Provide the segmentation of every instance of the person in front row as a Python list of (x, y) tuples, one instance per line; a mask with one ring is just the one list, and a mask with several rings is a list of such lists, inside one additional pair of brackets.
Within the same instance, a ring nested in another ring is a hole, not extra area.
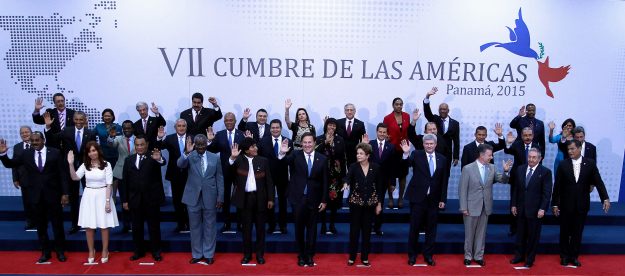
[(229, 160), (229, 164), (234, 172), (234, 191), (232, 202), (237, 208), (241, 210), (243, 229), (243, 250), (244, 256), (240, 263), (245, 264), (250, 262), (252, 258), (252, 227), (255, 227), (256, 233), (256, 241), (255, 246), (257, 263), (261, 265), (265, 263), (264, 255), (265, 237), (265, 224), (268, 212), (273, 210), (275, 191), (268, 160), (262, 156), (258, 156), (258, 149), (255, 140), (250, 137), (246, 137), (240, 145), (234, 144), (232, 150)]
[(208, 138), (202, 134), (197, 134), (192, 141), (189, 135), (186, 139), (185, 152), (181, 155), (177, 161), (177, 166), (181, 168), (188, 168), (188, 175), (185, 187), (182, 196), (182, 202), (187, 206), (187, 210), (189, 217), (189, 225), (191, 241), (192, 254), (192, 258), (189, 262), (192, 264), (200, 262), (205, 258), (207, 264), (213, 264), (216, 245), (217, 225), (217, 210), (222, 208), (224, 200), (224, 179), (220, 160), (218, 155), (207, 151)]
[(291, 204), (295, 219), (295, 235), (298, 253), (298, 266), (307, 266), (312, 267), (316, 264), (313, 259), (315, 253), (316, 237), (317, 214), (325, 210), (326, 206), (328, 190), (328, 179), (327, 158), (322, 154), (314, 151), (315, 141), (315, 137), (313, 133), (307, 132), (302, 135), (301, 140), (302, 150), (296, 150), (287, 155), (286, 154), (290, 149), (287, 139), (283, 139), (279, 155), (279, 159), (283, 159), (289, 165), (291, 178), (288, 189), (288, 199)]
[(479, 156), (476, 161), (466, 166), (462, 169), (459, 190), (460, 211), (463, 215), (464, 226), (465, 230), (464, 253), (464, 265), (470, 265), (472, 259), (481, 266), (485, 266), (484, 253), (486, 229), (488, 220), (488, 216), (492, 213), (493, 207), (493, 185), (495, 182), (502, 183), (507, 183), (509, 178), (508, 172), (512, 163), (511, 159), (503, 162), (504, 173), (496, 173), (495, 166), (489, 162), (493, 157), (493, 147), (487, 144), (483, 144), (478, 147)]
[(384, 194), (385, 190), (377, 191), (378, 183), (384, 181), (382, 173), (378, 164), (369, 161), (372, 151), (372, 147), (368, 143), (364, 142), (356, 145), (356, 162), (350, 165), (349, 170), (345, 177), (342, 191), (349, 189), (350, 193), (348, 197), (348, 201), (350, 209), (350, 227), (349, 254), (348, 265), (352, 266), (355, 262), (358, 246), (359, 235), (362, 235), (361, 254), (361, 261), (363, 265), (370, 266), (368, 257), (370, 249), (371, 226), (374, 215), (380, 213), (382, 209), (382, 202), (378, 199), (380, 193)]
[(144, 135), (137, 135), (134, 141), (135, 149), (135, 153), (127, 157), (124, 164), (123, 173), (124, 184), (123, 188), (125, 191), (121, 193), (123, 208), (130, 211), (132, 223), (132, 232), (134, 247), (135, 245), (134, 253), (130, 258), (131, 262), (141, 258), (145, 255), (146, 247), (144, 244), (144, 222), (147, 221), (150, 240), (150, 247), (154, 261), (162, 261), (161, 250), (160, 211), (160, 205), (164, 202), (165, 198), (161, 174), (161, 166), (165, 166), (166, 162), (158, 149), (154, 149), (149, 157), (148, 149), (149, 145)]

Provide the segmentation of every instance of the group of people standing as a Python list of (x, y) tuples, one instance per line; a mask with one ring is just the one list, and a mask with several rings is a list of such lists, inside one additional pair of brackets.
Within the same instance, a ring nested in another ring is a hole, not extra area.
[[(345, 119), (324, 118), (323, 132), (318, 135), (305, 108), (298, 108), (293, 122), (290, 117), (291, 99), (286, 100), (284, 122), (293, 135), (289, 138), (282, 135), (283, 125), (279, 119), (268, 120), (267, 110), (258, 109), (255, 122), (250, 122), (251, 110), (246, 108), (238, 125), (234, 112), (223, 113), (214, 97), (207, 99), (213, 108), (203, 107), (204, 97), (199, 93), (192, 94), (192, 107), (182, 112), (175, 122), (175, 133), (166, 135), (166, 122), (156, 105), (139, 102), (135, 107), (141, 119), (116, 124), (113, 109), (104, 109), (101, 122), (93, 130), (87, 129), (87, 114), (65, 108), (65, 97), (59, 92), (52, 97), (55, 107), (42, 112), (43, 99), (37, 98), (32, 116), (34, 123), (46, 125), (43, 133), (25, 126), (20, 129), (21, 142), (14, 146), (13, 158), (7, 157), (7, 142), (0, 139), (0, 162), (14, 170), (14, 184), (22, 189), (28, 227), (36, 226), (42, 249), (41, 262), (49, 261), (53, 248), (59, 261), (65, 261), (62, 206), (70, 204), (72, 223), (70, 235), (85, 227), (89, 253), (87, 262), (95, 262), (94, 230), (100, 229), (102, 236), (102, 264), (109, 260), (109, 229), (123, 223), (122, 232), (132, 232), (135, 249), (130, 259), (137, 260), (150, 251), (155, 262), (161, 260), (160, 206), (165, 200), (161, 167), (166, 166), (165, 180), (170, 181), (178, 233), (190, 232), (192, 253), (191, 263), (214, 263), (217, 230), (217, 214), (220, 209), (223, 217), (222, 233), (243, 232), (243, 264), (251, 263), (254, 252), (257, 264), (264, 264), (265, 234), (287, 234), (287, 205), (294, 215), (298, 266), (314, 266), (318, 216), (321, 221), (321, 234), (336, 234), (336, 213), (342, 206), (345, 191), (350, 212), (349, 253), (347, 265), (355, 264), (360, 240), (360, 257), (362, 265), (369, 265), (370, 234), (382, 235), (383, 210), (386, 195), (388, 208), (403, 208), (405, 198), (410, 204), (410, 227), (408, 241), (408, 265), (416, 265), (419, 231), (426, 231), (422, 254), (427, 265), (436, 265), (433, 258), (438, 212), (446, 207), (450, 170), (460, 162), (462, 170), (459, 186), (460, 209), (465, 227), (464, 265), (474, 261), (483, 266), (486, 229), (493, 202), (492, 187), (494, 183), (510, 183), (511, 236), (516, 234), (515, 256), (511, 263), (524, 262), (529, 268), (533, 265), (542, 222), (548, 207), (561, 219), (560, 239), (562, 264), (581, 265), (578, 258), (584, 220), (589, 208), (589, 194), (596, 187), (607, 213), (611, 204), (596, 165), (596, 148), (585, 140), (585, 131), (569, 118), (562, 125), (562, 134), (553, 136), (554, 124), (550, 123), (549, 142), (558, 144), (559, 152), (555, 165), (555, 186), (551, 170), (542, 164), (546, 144), (544, 123), (535, 117), (536, 107), (532, 104), (523, 107), (509, 125), (518, 133), (509, 132), (504, 140), (502, 124), (494, 125), (498, 142), (487, 141), (487, 127), (477, 126), (474, 140), (464, 146), (461, 157), (459, 139), (460, 123), (449, 116), (449, 106), (443, 102), (435, 115), (430, 108), (430, 98), (438, 92), (436, 86), (425, 95), (423, 107), (426, 119), (424, 134), (417, 134), (416, 123), (421, 114), (416, 108), (411, 115), (403, 111), (403, 99), (395, 98), (392, 102), (393, 110), (376, 127), (374, 139), (369, 139), (364, 122), (355, 118), (356, 108), (352, 103), (344, 106)], [(503, 172), (497, 173), (492, 154), (499, 150), (514, 156), (514, 160), (503, 161)], [(55, 243), (53, 247), (47, 235), (48, 220), (52, 222)], [(115, 202), (118, 190), (122, 211), (118, 221)], [(223, 118), (225, 129), (215, 132), (212, 125)], [(150, 242), (144, 243), (144, 222), (147, 222)], [(397, 204), (392, 196), (398, 182), (399, 188)], [(168, 150), (169, 162), (160, 153)], [(406, 180), (410, 167), (412, 171), (410, 182)], [(79, 199), (80, 184), (85, 189)], [(257, 238), (253, 244), (253, 228)], [(231, 204), (237, 211), (231, 214)]]

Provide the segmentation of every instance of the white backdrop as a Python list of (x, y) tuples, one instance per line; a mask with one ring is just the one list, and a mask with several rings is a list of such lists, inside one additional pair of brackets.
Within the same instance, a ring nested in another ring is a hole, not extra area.
[[(532, 102), (538, 106), (537, 116), (546, 122), (555, 121), (559, 132), (561, 122), (570, 116), (587, 129), (587, 140), (597, 145), (600, 170), (612, 199), (618, 198), (625, 141), (625, 38), (621, 34), (625, 32), (625, 3), (616, 1), (548, 1), (282, 1), (239, 0), (221, 1), (73, 1), (53, 2), (4, 0), (0, 14), (0, 77), (1, 97), (0, 135), (12, 144), (19, 141), (18, 128), (24, 124), (33, 125), (30, 116), (36, 95), (48, 98), (56, 91), (64, 92), (72, 108), (88, 110), (92, 124), (99, 122), (99, 111), (108, 107), (116, 111), (117, 121), (139, 118), (134, 108), (136, 101), (155, 102), (168, 121), (168, 132), (173, 133), (173, 122), (182, 110), (190, 107), (190, 95), (196, 91), (217, 98), (224, 111), (233, 111), (239, 119), (245, 107), (267, 109), (271, 118), (283, 119), (285, 98), (291, 98), (294, 103), (292, 114), (299, 106), (307, 108), (313, 123), (321, 130), (323, 116), (342, 117), (342, 106), (349, 101), (357, 106), (357, 117), (366, 122), (369, 134), (374, 136), (374, 127), (391, 110), (391, 101), (395, 96), (404, 98), (406, 113), (419, 106), (426, 92), (433, 86), (439, 86), (439, 93), (431, 99), (434, 111), (441, 101), (450, 104), (452, 117), (461, 122), (461, 147), (472, 140), (475, 127), (485, 125), (489, 130), (489, 138), (496, 139), (491, 130), (498, 121), (507, 125), (522, 105)], [(562, 81), (549, 83), (555, 98), (547, 96), (539, 78), (537, 59), (516, 54), (501, 47), (491, 47), (481, 52), (480, 46), (486, 43), (525, 39), (527, 35), (520, 30), (512, 38), (506, 26), (514, 29), (520, 8), (531, 38), (528, 47), (537, 53), (540, 63), (549, 57), (550, 67), (571, 66), (568, 74)], [(11, 183), (9, 170), (0, 168), (0, 195), (19, 195)], [(457, 198), (458, 168), (453, 168), (449, 191), (450, 198)], [(548, 145), (545, 164), (552, 167), (556, 146)], [(507, 187), (503, 185), (495, 190), (495, 198), (506, 199)], [(248, 60), (256, 69), (262, 61), (264, 71), (248, 72)], [(493, 95), (471, 95), (468, 91), (488, 91)], [(243, 73), (239, 75), (239, 59), (243, 60)], [(339, 65), (336, 75), (329, 65)], [(229, 62), (232, 57), (234, 70), (230, 72)], [(497, 153), (497, 160), (505, 158), (504, 153)], [(216, 128), (224, 128), (220, 120)], [(418, 124), (422, 130), (423, 117)]]

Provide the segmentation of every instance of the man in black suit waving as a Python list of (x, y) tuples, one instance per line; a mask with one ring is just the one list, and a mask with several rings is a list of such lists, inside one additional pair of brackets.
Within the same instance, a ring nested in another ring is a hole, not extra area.
[(249, 130), (250, 131), (255, 142), (258, 143), (266, 136), (270, 135), (270, 128), (267, 122), (268, 114), (266, 110), (261, 108), (256, 113), (256, 122), (249, 122), (248, 120), (252, 111), (248, 108), (244, 109), (243, 117), (237, 127), (241, 131), (245, 132)]
[(571, 140), (567, 142), (567, 151), (569, 158), (562, 161), (559, 166), (556, 173), (552, 199), (552, 206), (553, 214), (560, 217), (560, 250), (561, 264), (565, 266), (570, 263), (577, 267), (582, 266), (578, 259), (584, 225), (590, 205), (590, 186), (595, 186), (603, 205), (603, 210), (607, 213), (610, 207), (610, 200), (596, 164), (594, 160), (581, 156), (581, 143), (577, 140)]
[[(486, 141), (487, 135), (487, 131), (486, 127), (482, 126), (478, 126), (475, 131), (475, 140), (469, 143), (463, 147), (463, 151), (461, 159), (461, 168), (475, 161), (479, 156), (478, 146), (481, 144), (490, 144), (493, 148), (493, 153), (503, 149), (507, 146), (503, 136), (503, 129), (501, 123), (496, 123), (494, 131), (498, 138), (498, 142), (496, 143), (493, 141)], [(494, 164), (494, 159), (491, 159), (490, 163)]]
[(137, 135), (134, 142), (136, 153), (127, 157), (124, 164), (123, 173), (124, 184), (122, 188), (124, 191), (121, 195), (121, 199), (124, 209), (130, 211), (132, 219), (133, 242), (135, 247), (134, 253), (130, 258), (131, 261), (137, 260), (145, 255), (146, 249), (144, 243), (144, 222), (147, 221), (150, 240), (150, 247), (154, 261), (162, 261), (161, 253), (160, 206), (165, 200), (162, 180), (161, 167), (167, 164), (161, 155), (160, 150), (155, 149), (151, 152), (148, 151), (148, 144), (144, 135)]
[(439, 106), (439, 114), (437, 115), (433, 114), (430, 105), (430, 96), (434, 95), (438, 92), (438, 87), (434, 87), (427, 93), (423, 103), (425, 116), (428, 121), (436, 123), (439, 136), (442, 135), (445, 141), (448, 153), (445, 157), (449, 163), (449, 169), (451, 169), (451, 165), (456, 166), (459, 160), (459, 154), (460, 144), (459, 137), (460, 129), (458, 121), (449, 117), (449, 106), (445, 103), (441, 103)]
[(510, 122), (509, 126), (517, 131), (517, 140), (521, 140), (523, 129), (528, 128), (532, 130), (533, 136), (532, 142), (536, 144), (540, 151), (542, 156), (545, 156), (546, 141), (545, 136), (544, 122), (536, 118), (535, 119), (536, 111), (536, 106), (531, 103), (521, 107), (517, 116)]
[(59, 150), (45, 146), (44, 135), (38, 131), (31, 134), (29, 149), (24, 150), (23, 154), (12, 159), (6, 155), (8, 147), (5, 139), (0, 139), (0, 160), (5, 167), (12, 168), (23, 167), (26, 173), (26, 180), (21, 187), (28, 190), (26, 201), (31, 205), (37, 230), (38, 238), (43, 253), (38, 260), (39, 263), (47, 262), (51, 257), (52, 246), (48, 236), (48, 222), (51, 222), (55, 240), (54, 248), (57, 254), (57, 259), (62, 262), (67, 261), (64, 254), (65, 236), (63, 228), (62, 207), (69, 203), (67, 175), (63, 159)]
[(535, 148), (531, 148), (528, 154), (527, 163), (520, 166), (516, 172), (512, 177), (516, 178), (516, 186), (511, 199), (511, 212), (516, 217), (518, 226), (515, 248), (515, 256), (509, 263), (516, 264), (525, 261), (525, 267), (532, 267), (535, 260), (537, 246), (540, 239), (541, 228), (544, 215), (548, 208), (552, 190), (552, 171), (539, 163), (542, 159), (540, 151)]
[[(174, 231), (176, 232), (185, 233), (189, 232), (189, 228), (188, 215), (186, 205), (181, 202), (187, 180), (187, 168), (179, 168), (176, 162), (168, 162), (165, 179), (170, 181), (171, 186), (172, 199), (174, 207), (177, 226)], [(158, 128), (157, 143), (156, 147), (161, 150), (166, 149), (169, 154), (169, 160), (178, 160), (180, 156), (184, 153), (187, 136), (187, 122), (183, 119), (178, 119), (175, 123), (175, 129), (176, 133), (165, 136), (165, 132), (163, 127)]]
[(211, 103), (213, 107), (212, 109), (203, 107), (204, 96), (200, 93), (194, 93), (192, 96), (192, 107), (181, 112), (179, 117), (187, 122), (188, 134), (192, 136), (199, 134), (205, 134), (207, 128), (213, 126), (213, 123), (222, 118), (222, 113), (215, 97), (210, 97), (208, 99), (209, 103)]
[(410, 166), (413, 170), (413, 174), (406, 191), (404, 198), (410, 202), (410, 229), (408, 243), (408, 264), (413, 265), (416, 263), (417, 249), (420, 225), (425, 221), (426, 225), (425, 230), (425, 241), (423, 251), (424, 260), (429, 266), (434, 266), (433, 254), (434, 244), (436, 236), (437, 220), (438, 213), (440, 209), (444, 209), (447, 199), (447, 190), (449, 175), (448, 162), (442, 154), (435, 152), (437, 141), (436, 135), (432, 134), (426, 134), (423, 138), (423, 146), (425, 150), (417, 150), (409, 155), (410, 147), (407, 141), (403, 141), (401, 145), (403, 152), (404, 165)]
[(140, 119), (136, 121), (133, 125), (135, 131), (135, 135), (141, 135), (145, 137), (148, 144), (148, 150), (153, 150), (156, 146), (156, 140), (158, 132), (159, 127), (166, 126), (166, 122), (155, 103), (153, 101), (150, 109), (154, 114), (154, 116), (149, 116), (147, 103), (143, 102), (138, 102), (136, 105), (136, 109), (140, 116)]
[[(75, 125), (66, 127), (61, 131), (54, 134), (52, 127), (54, 120), (49, 113), (44, 114), (44, 118), (46, 126), (45, 136), (53, 144), (60, 145), (62, 156), (65, 160), (69, 151), (75, 152), (76, 157), (74, 160), (74, 168), (77, 170), (83, 162), (85, 146), (90, 141), (96, 141), (96, 137), (95, 133), (87, 128), (87, 115), (81, 111), (75, 111), (73, 121)], [(75, 181), (69, 180), (69, 194), (71, 221), (72, 225), (68, 234), (73, 234), (79, 231), (78, 221), (80, 202), (79, 195), (80, 185), (81, 181)]]
[(345, 118), (338, 119), (336, 126), (337, 126), (336, 133), (343, 138), (345, 142), (346, 162), (348, 168), (352, 163), (356, 162), (356, 146), (362, 138), (362, 136), (366, 133), (365, 124), (360, 120), (356, 118), (355, 119), (356, 109), (355, 105), (351, 103), (347, 103), (344, 107)]
[[(24, 166), (20, 166), (12, 169), (12, 177), (13, 183), (16, 189), (20, 189), (22, 198), (24, 211), (26, 220), (26, 224), (24, 228), (26, 230), (34, 229), (36, 227), (34, 222), (31, 205), (27, 203), (28, 193), (27, 189), (20, 188), (23, 185), (28, 186), (27, 179), (28, 181), (26, 170)], [(28, 126), (22, 126), (19, 131), (22, 142), (18, 143), (13, 146), (13, 159), (18, 159), (23, 154), (25, 150), (30, 149), (30, 137), (32, 133), (32, 129)]]
[[(56, 133), (61, 132), (65, 127), (74, 125), (73, 121), (74, 113), (75, 111), (66, 107), (66, 101), (64, 95), (61, 93), (55, 93), (52, 97), (54, 104), (55, 108), (51, 108), (47, 109), (44, 113), (49, 113), (51, 118), (53, 118), (53, 122), (51, 126), (51, 132)], [(33, 113), (32, 112), (33, 123), (40, 125), (45, 125), (45, 120), (43, 116), (40, 112), (43, 107), (43, 98), (40, 97), (35, 100), (35, 107)], [(61, 146), (57, 144), (51, 144), (51, 141), (47, 141), (47, 146), (59, 148)]]
[(283, 140), (279, 154), (279, 158), (284, 160), (289, 166), (291, 179), (288, 189), (288, 196), (295, 218), (295, 234), (298, 253), (298, 266), (305, 266), (313, 267), (315, 264), (313, 258), (315, 254), (316, 238), (317, 214), (325, 210), (328, 191), (328, 174), (327, 157), (319, 153), (314, 151), (315, 141), (315, 136), (308, 132), (303, 134), (301, 139), (302, 145), (302, 150), (296, 150), (292, 152), (287, 156), (286, 154), (290, 149), (288, 145), (288, 140)]

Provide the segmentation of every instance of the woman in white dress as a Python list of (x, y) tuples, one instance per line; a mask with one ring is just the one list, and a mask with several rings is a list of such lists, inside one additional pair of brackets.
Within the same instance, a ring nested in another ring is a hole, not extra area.
[(115, 205), (111, 203), (111, 189), (113, 180), (112, 169), (111, 165), (103, 159), (102, 148), (94, 141), (89, 141), (85, 147), (85, 154), (83, 158), (83, 163), (76, 171), (72, 165), (74, 161), (74, 155), (72, 151), (68, 152), (67, 160), (70, 165), (69, 168), (71, 178), (75, 181), (79, 181), (84, 176), (86, 179), (86, 187), (83, 192), (82, 198), (80, 204), (78, 225), (86, 229), (86, 235), (89, 252), (88, 259), (88, 263), (94, 263), (95, 257), (94, 235), (97, 228), (101, 229), (102, 249), (101, 262), (104, 263), (108, 262), (109, 254), (108, 248), (109, 240), (109, 228), (119, 226)]

